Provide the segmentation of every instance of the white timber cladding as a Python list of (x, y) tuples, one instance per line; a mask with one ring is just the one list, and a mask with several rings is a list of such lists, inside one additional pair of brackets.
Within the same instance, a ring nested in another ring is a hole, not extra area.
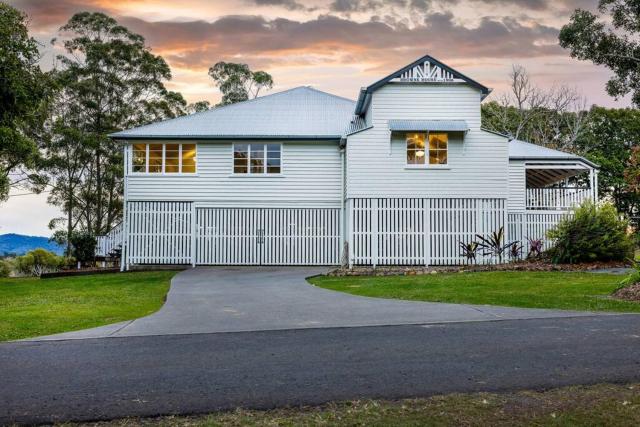
[(334, 265), (339, 263), (340, 247), (340, 209), (251, 209), (199, 208), (197, 212), (197, 237), (196, 264), (217, 265)]
[[(508, 139), (503, 137), (481, 130), (480, 106), (481, 94), (479, 90), (463, 84), (440, 84), (434, 85), (390, 83), (374, 92), (371, 99), (370, 118), (373, 127), (348, 137), (347, 150), (348, 163), (347, 174), (348, 198), (367, 197), (407, 197), (426, 198), (437, 197), (506, 198), (508, 190)], [(471, 129), (463, 137), (463, 133), (450, 133), (447, 167), (434, 167), (415, 168), (407, 167), (405, 134), (393, 132), (391, 143), (388, 120), (465, 120)]]
[(526, 208), (526, 170), (524, 161), (518, 160), (509, 160), (508, 177), (508, 207), (509, 211), (524, 211)]
[[(351, 201), (350, 224), (351, 255), (353, 264), (380, 265), (449, 265), (464, 264), (470, 262), (461, 254), (460, 243), (467, 243), (478, 240), (477, 235), (485, 236), (503, 227), (506, 222), (506, 199), (465, 199), (445, 198), (413, 199), (409, 198), (395, 199), (372, 199), (356, 198)], [(495, 263), (496, 259), (478, 253), (476, 263)]]
[(127, 174), (126, 198), (131, 201), (150, 201), (154, 200), (173, 201), (193, 201), (199, 206), (254, 207), (339, 207), (342, 193), (341, 164), (340, 152), (338, 142), (311, 141), (307, 142), (282, 142), (281, 160), (282, 168), (280, 174), (251, 175), (251, 174), (233, 174), (233, 141), (197, 141), (197, 173), (188, 175)]

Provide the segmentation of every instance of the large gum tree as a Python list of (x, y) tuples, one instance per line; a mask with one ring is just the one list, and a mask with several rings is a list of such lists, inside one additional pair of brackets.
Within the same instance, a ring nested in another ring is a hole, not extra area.
[(51, 41), (64, 49), (64, 54), (59, 55), (55, 75), (58, 91), (55, 103), (51, 111), (50, 126), (51, 133), (45, 147), (53, 189), (49, 201), (61, 207), (66, 217), (54, 219), (50, 227), (66, 226), (58, 228), (58, 236), (68, 235), (77, 228), (98, 235), (106, 232), (121, 220), (123, 183), (122, 147), (106, 135), (119, 130), (185, 114), (187, 105), (181, 94), (167, 90), (164, 83), (172, 78), (170, 68), (163, 58), (152, 53), (142, 36), (132, 32), (105, 14), (83, 12), (74, 15), (60, 30), (60, 37)]

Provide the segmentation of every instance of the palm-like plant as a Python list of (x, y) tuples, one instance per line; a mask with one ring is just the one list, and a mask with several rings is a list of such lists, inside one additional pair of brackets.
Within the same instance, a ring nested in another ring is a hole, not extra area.
[(467, 262), (476, 262), (477, 251), (479, 246), (478, 242), (474, 241), (467, 243), (460, 241), (459, 244), (461, 251), (462, 251), (461, 256), (464, 256), (467, 260)]
[(517, 242), (514, 242), (503, 244), (504, 234), (504, 227), (500, 227), (498, 231), (493, 231), (487, 238), (479, 234), (475, 236), (479, 239), (479, 248), (483, 249), (483, 255), (485, 256), (489, 255), (497, 259), (501, 264), (504, 253)]

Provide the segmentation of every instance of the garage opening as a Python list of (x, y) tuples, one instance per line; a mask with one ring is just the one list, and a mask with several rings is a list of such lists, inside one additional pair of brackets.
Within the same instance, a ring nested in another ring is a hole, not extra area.
[(340, 210), (330, 208), (199, 208), (196, 211), (196, 263), (200, 265), (338, 265), (340, 257)]

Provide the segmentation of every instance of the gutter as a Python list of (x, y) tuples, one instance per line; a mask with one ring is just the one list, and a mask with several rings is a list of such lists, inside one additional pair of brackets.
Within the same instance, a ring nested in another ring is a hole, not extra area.
[(343, 135), (311, 135), (284, 135), (280, 136), (268, 135), (229, 135), (225, 136), (199, 135), (126, 135), (110, 134), (107, 136), (114, 140), (215, 140), (220, 140), (224, 141), (233, 140), (267, 140), (280, 141), (284, 139), (298, 141), (339, 141)]

